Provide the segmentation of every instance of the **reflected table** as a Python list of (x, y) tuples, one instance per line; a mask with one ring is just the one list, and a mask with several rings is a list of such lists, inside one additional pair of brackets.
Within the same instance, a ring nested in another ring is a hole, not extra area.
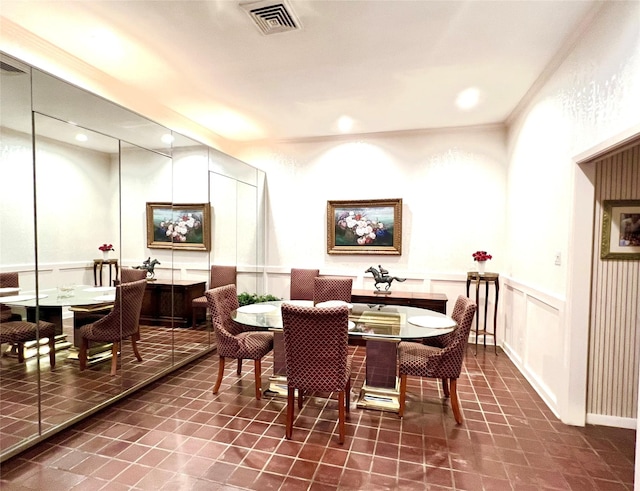
[[(349, 335), (351, 339), (363, 339), (366, 343), (366, 379), (358, 399), (357, 407), (379, 409), (398, 412), (399, 408), (399, 380), (397, 376), (397, 345), (402, 340), (419, 340), (448, 333), (456, 327), (456, 323), (452, 318), (440, 313), (420, 308), (395, 305), (352, 304), (349, 317)], [(231, 317), (235, 322), (252, 328), (273, 330), (274, 334), (274, 366), (268, 390), (264, 394), (286, 396), (287, 387), (286, 378), (286, 365), (282, 332), (281, 304), (286, 302), (298, 305), (313, 306), (312, 301), (280, 301), (247, 305), (232, 312)]]
[[(96, 287), (85, 285), (66, 285), (56, 288), (42, 289), (37, 292), (33, 291), (14, 295), (1, 297), (1, 302), (9, 306), (26, 308), (27, 321), (34, 322), (38, 318), (55, 324), (56, 342), (56, 350), (65, 349), (71, 346), (63, 332), (63, 309), (69, 306), (74, 313), (109, 309), (115, 299), (115, 287)], [(35, 356), (35, 351), (32, 346), (25, 345), (25, 358)]]

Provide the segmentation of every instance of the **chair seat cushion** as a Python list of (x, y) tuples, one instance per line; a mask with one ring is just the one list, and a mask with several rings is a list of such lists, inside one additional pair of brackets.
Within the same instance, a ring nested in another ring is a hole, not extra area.
[(260, 331), (248, 331), (239, 334), (235, 337), (238, 341), (238, 350), (235, 357), (243, 359), (258, 359), (262, 358), (273, 349), (273, 333)]
[[(0, 322), (0, 342), (5, 343), (20, 343), (37, 339), (36, 338), (36, 324), (31, 322), (23, 321)], [(49, 338), (55, 336), (55, 324), (44, 321), (39, 321), (39, 336)]]
[(192, 307), (199, 307), (205, 309), (207, 308), (207, 301), (206, 296), (202, 296), (192, 300)]
[(398, 347), (399, 367), (399, 373), (413, 376), (432, 377), (440, 377), (434, 374), (434, 365), (432, 361), (435, 358), (442, 352), (442, 349), (414, 342), (401, 342)]

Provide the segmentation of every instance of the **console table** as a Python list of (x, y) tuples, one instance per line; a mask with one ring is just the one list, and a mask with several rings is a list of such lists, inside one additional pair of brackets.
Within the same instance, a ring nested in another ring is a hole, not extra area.
[(192, 326), (192, 300), (204, 295), (206, 281), (176, 280), (171, 281), (163, 280), (148, 281), (144, 296), (140, 320), (141, 324), (158, 325), (183, 328)]
[(353, 289), (350, 300), (354, 303), (379, 304), (388, 305), (399, 305), (422, 308), (435, 311), (446, 315), (447, 295), (439, 293), (407, 292), (395, 291), (384, 294), (377, 294), (370, 290), (363, 290)]
[[(467, 272), (466, 291), (467, 297), (469, 297), (471, 281), (475, 282), (475, 299), (478, 306), (476, 317), (475, 342), (475, 351), (477, 355), (478, 334), (483, 334), (483, 345), (486, 349), (486, 336), (490, 334), (493, 338), (495, 355), (497, 354), (496, 335), (497, 321), (499, 290), (499, 273), (491, 273)], [(489, 289), (490, 284), (494, 284), (495, 292), (493, 330), (492, 332), (487, 329), (487, 317)], [(480, 311), (479, 300), (479, 291), (481, 282), (485, 284), (484, 317), (483, 329), (479, 330)]]

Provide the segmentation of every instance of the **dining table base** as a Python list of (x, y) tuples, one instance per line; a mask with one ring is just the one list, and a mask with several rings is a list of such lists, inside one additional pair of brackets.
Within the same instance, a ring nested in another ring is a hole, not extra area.
[(360, 392), (356, 405), (358, 408), (382, 410), (392, 412), (399, 412), (399, 379), (398, 379), (394, 388), (386, 388), (374, 387), (364, 384)]

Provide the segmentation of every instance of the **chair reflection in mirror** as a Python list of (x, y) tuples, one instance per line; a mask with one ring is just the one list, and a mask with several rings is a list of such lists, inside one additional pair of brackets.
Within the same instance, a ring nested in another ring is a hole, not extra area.
[[(210, 274), (209, 289), (211, 289), (232, 284), (237, 286), (237, 270), (236, 266), (212, 265), (210, 269)], [(201, 312), (204, 312), (204, 319), (207, 320), (207, 298), (203, 295), (192, 300), (192, 327), (195, 328), (198, 324), (198, 318), (202, 318)]]
[(316, 277), (319, 277), (319, 269), (308, 269), (292, 268), (290, 272), (290, 300), (307, 300), (312, 301), (314, 297), (314, 281)]
[(352, 282), (353, 282), (352, 278), (324, 277), (318, 277), (314, 279), (314, 292), (313, 301), (314, 305), (324, 302), (335, 300), (343, 301), (349, 303), (351, 302)]
[(142, 358), (139, 353), (136, 342), (140, 339), (139, 328), (139, 321), (145, 289), (147, 284), (147, 280), (140, 280), (129, 283), (123, 283), (117, 286), (113, 310), (109, 314), (94, 322), (80, 327), (79, 332), (81, 342), (79, 355), (80, 371), (84, 370), (87, 365), (87, 354), (90, 342), (112, 343), (112, 353), (111, 376), (116, 374), (121, 341), (130, 338), (134, 355), (138, 361), (142, 363)]

